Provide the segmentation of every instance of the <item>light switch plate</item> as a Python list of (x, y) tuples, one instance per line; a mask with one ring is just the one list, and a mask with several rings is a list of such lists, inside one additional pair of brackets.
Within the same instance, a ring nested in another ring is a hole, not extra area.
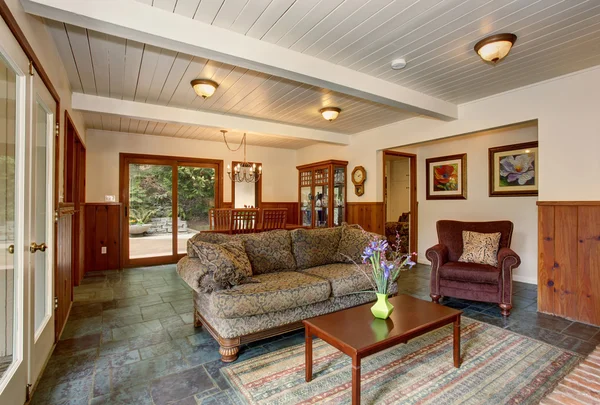
[(102, 247), (101, 250), (101, 254), (107, 254), (107, 247)]
[(105, 202), (115, 202), (116, 200), (115, 195), (105, 195)]

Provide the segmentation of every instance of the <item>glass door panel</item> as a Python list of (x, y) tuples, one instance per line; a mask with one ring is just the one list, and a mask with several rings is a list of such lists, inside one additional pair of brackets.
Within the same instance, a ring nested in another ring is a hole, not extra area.
[(328, 186), (324, 185), (319, 186), (315, 186), (315, 200), (314, 204), (315, 218), (315, 227), (328, 227), (328, 211), (329, 199)]
[[(209, 230), (208, 210), (215, 207), (217, 179), (216, 176), (217, 172), (216, 168), (206, 167), (178, 166), (177, 197), (178, 197), (177, 222), (177, 233), (178, 237), (177, 250), (177, 254), (185, 254), (187, 250), (187, 240), (200, 231)], [(250, 186), (255, 187), (254, 182)]]
[(16, 196), (15, 179), (16, 169), (15, 160), (17, 95), (16, 90), (17, 75), (5, 62), (0, 55), (0, 104), (5, 108), (0, 108), (0, 309), (0, 382), (5, 372), (13, 365), (15, 358), (19, 356), (15, 352), (17, 339), (15, 293), (15, 283), (17, 279), (15, 245), (17, 245), (15, 227), (15, 200)]
[(333, 202), (334, 206), (333, 211), (333, 222), (334, 226), (340, 226), (345, 219), (345, 200), (346, 196), (345, 185), (345, 168), (341, 167), (336, 167), (334, 170), (334, 191)]
[(300, 209), (301, 215), (301, 223), (303, 226), (312, 227), (312, 201), (313, 197), (311, 193), (311, 186), (300, 187), (300, 195), (301, 205)]
[(129, 208), (128, 212), (129, 226), (129, 259), (136, 259), (154, 257), (173, 256), (173, 218), (172, 214), (173, 206), (172, 190), (173, 186), (173, 169), (171, 165), (162, 165), (129, 163)]
[[(48, 243), (51, 229), (47, 229), (47, 208), (52, 202), (47, 200), (47, 196), (53, 194), (51, 189), (47, 195), (47, 166), (48, 162), (47, 155), (47, 143), (48, 131), (52, 131), (51, 112), (46, 110), (46, 108), (41, 100), (36, 100), (35, 107), (35, 127), (32, 163), (34, 167), (32, 182), (33, 193), (32, 204), (34, 216), (32, 235), (32, 241), (39, 245)], [(49, 274), (48, 257), (45, 253), (46, 248), (42, 246), (42, 250), (38, 250), (33, 256), (35, 273), (34, 278), (34, 327), (36, 341), (44, 325), (51, 314), (51, 298), (52, 292), (49, 288), (51, 284), (51, 274)]]

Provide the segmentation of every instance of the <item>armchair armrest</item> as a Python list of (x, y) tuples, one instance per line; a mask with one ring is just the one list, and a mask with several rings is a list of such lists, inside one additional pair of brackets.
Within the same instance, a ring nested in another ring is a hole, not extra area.
[(448, 261), (448, 249), (445, 245), (441, 244), (437, 244), (426, 251), (426, 257), (431, 261), (432, 271), (434, 268), (437, 272), (437, 269)]
[(439, 276), (438, 270), (440, 266), (441, 266), (448, 261), (448, 249), (445, 245), (441, 244), (437, 244), (426, 251), (426, 256), (431, 262), (430, 294), (434, 300), (439, 299), (440, 295)]
[(501, 304), (504, 304), (512, 306), (512, 269), (517, 268), (521, 262), (520, 258), (514, 251), (509, 248), (501, 248), (498, 253), (498, 268), (501, 273)]

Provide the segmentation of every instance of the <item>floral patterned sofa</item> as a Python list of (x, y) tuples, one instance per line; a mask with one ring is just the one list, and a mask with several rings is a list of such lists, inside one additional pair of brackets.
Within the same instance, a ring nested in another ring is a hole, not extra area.
[[(378, 236), (345, 224), (341, 227), (311, 230), (299, 229), (291, 231), (281, 230), (235, 236), (213, 233), (200, 233), (188, 240), (188, 255), (180, 260), (177, 266), (178, 274), (194, 289), (195, 327), (204, 325), (220, 345), (219, 351), (224, 362), (237, 360), (240, 345), (302, 328), (301, 320), (369, 302), (375, 299), (370, 277), (370, 268), (359, 264), (362, 251), (371, 239)], [(204, 252), (198, 249), (198, 244), (206, 250), (208, 244), (225, 244), (235, 239), (241, 240), (252, 268), (251, 278), (243, 282), (227, 275), (224, 266), (219, 266), (219, 257), (210, 258), (217, 266), (207, 265), (198, 255), (204, 256)], [(392, 292), (398, 291), (395, 284)]]

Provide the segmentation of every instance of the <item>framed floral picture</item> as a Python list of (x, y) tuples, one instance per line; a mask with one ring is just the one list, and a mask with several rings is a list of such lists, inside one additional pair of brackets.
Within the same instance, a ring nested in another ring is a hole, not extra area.
[(538, 141), (497, 147), (489, 149), (489, 196), (538, 196), (538, 190), (539, 174), (538, 169)]
[(427, 191), (426, 198), (429, 200), (444, 199), (467, 199), (467, 158), (466, 154), (458, 154), (456, 155), (446, 156), (426, 159), (426, 185)]

